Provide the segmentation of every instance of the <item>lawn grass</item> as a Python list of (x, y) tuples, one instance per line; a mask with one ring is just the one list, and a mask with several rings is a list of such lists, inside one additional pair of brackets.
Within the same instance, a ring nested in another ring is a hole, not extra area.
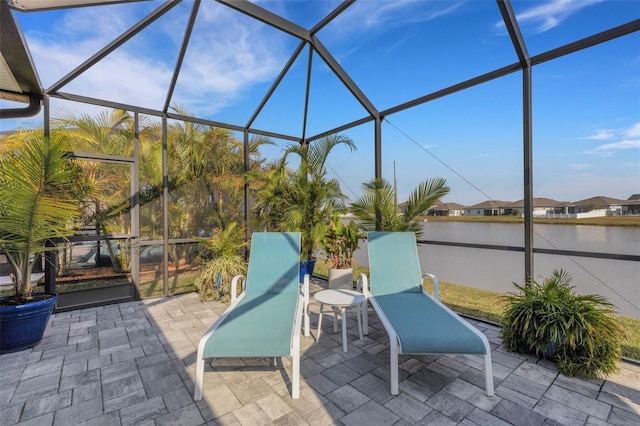
[[(493, 323), (499, 323), (505, 306), (504, 294), (465, 286), (447, 282), (439, 281), (440, 301), (457, 313)], [(621, 343), (623, 356), (640, 362), (640, 319), (618, 316), (619, 321), (625, 333), (625, 337)], [(328, 267), (325, 262), (319, 259), (314, 270), (314, 276), (326, 279), (328, 275)], [(354, 270), (354, 283), (360, 273), (368, 274), (368, 268), (357, 264)], [(430, 280), (425, 279), (424, 287), (429, 293), (433, 295), (433, 286)]]

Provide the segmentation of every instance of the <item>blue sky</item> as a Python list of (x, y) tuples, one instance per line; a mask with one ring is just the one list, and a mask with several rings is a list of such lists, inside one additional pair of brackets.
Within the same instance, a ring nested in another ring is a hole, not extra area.
[[(634, 34), (533, 67), (534, 196), (574, 202), (598, 194), (624, 199), (640, 190), (640, 33)], [(494, 1), (358, 1), (317, 36), (379, 111), (518, 61)], [(522, 198), (522, 73), (516, 73), (388, 117), (383, 124), (383, 175), (392, 181), (395, 162), (400, 201), (420, 182), (431, 177), (445, 177), (453, 190), (444, 201), (469, 205), (489, 199), (514, 201)], [(299, 42), (293, 38), (210, 1), (203, 1), (172, 102), (199, 116), (244, 126)], [(192, 1), (185, 1), (63, 89), (62, 91), (162, 110)], [(158, 1), (33, 13), (16, 13), (30, 47), (43, 86), (48, 88), (159, 5)], [(553, 1), (511, 1), (528, 50), (532, 56), (610, 28), (640, 18), (640, 1)], [(366, 112), (317, 55), (313, 55), (307, 135), (314, 135), (366, 116)], [(253, 125), (257, 128), (300, 137), (308, 54), (305, 48)], [(345, 193), (354, 199), (374, 172), (373, 125), (367, 124), (345, 132), (359, 147), (354, 154), (338, 147), (330, 159), (330, 174), (341, 179)], [(259, 5), (309, 29), (338, 5), (338, 1), (257, 1)], [(63, 110), (94, 113), (98, 109), (52, 99), (53, 116)], [(40, 125), (41, 117), (27, 120), (3, 120), (2, 130)], [(275, 141), (280, 145), (264, 150), (268, 157), (279, 157), (284, 141)]]

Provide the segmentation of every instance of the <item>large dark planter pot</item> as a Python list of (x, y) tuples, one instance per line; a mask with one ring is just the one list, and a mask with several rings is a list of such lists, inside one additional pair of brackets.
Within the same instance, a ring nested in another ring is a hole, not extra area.
[(29, 349), (42, 340), (44, 332), (56, 303), (58, 296), (53, 294), (50, 298), (21, 305), (7, 306), (0, 306), (0, 353), (4, 354)]
[(301, 262), (300, 269), (300, 283), (304, 282), (304, 275), (309, 273), (310, 277), (313, 275), (313, 272), (317, 259), (313, 258), (315, 259), (309, 259), (305, 262)]

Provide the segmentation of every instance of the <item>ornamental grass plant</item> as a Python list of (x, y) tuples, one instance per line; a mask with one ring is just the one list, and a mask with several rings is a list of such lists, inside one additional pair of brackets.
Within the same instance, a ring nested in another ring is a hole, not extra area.
[(217, 300), (228, 302), (231, 297), (231, 281), (237, 275), (247, 275), (247, 264), (244, 257), (244, 248), (248, 245), (244, 240), (244, 228), (239, 226), (236, 222), (232, 222), (223, 229), (217, 228), (210, 239), (200, 241), (206, 249), (198, 256), (202, 264), (201, 274), (196, 281), (199, 291), (200, 299), (206, 301)]
[(505, 295), (507, 303), (501, 322), (502, 329), (501, 333), (506, 348), (512, 351), (532, 354), (554, 360), (565, 375), (571, 376), (580, 375), (591, 378), (599, 377), (618, 371), (618, 363), (621, 358), (621, 342), (624, 336), (623, 330), (614, 314), (614, 307), (604, 297), (597, 295), (577, 295), (571, 283), (573, 278), (567, 271), (555, 270), (540, 283), (532, 279), (523, 284), (514, 283), (519, 292)]

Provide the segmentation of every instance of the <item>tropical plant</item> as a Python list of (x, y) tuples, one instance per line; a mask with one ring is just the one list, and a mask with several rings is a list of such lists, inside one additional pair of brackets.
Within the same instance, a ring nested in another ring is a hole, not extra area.
[(343, 224), (339, 212), (334, 212), (333, 217), (328, 226), (322, 242), (324, 250), (331, 268), (340, 269), (352, 268), (353, 257), (353, 253), (359, 246), (359, 240), (364, 238), (355, 222), (352, 220), (347, 224)]
[(507, 303), (501, 323), (502, 327), (501, 333), (505, 346), (508, 350), (550, 358), (556, 360), (561, 371), (568, 376), (579, 374), (589, 377), (597, 377), (617, 371), (621, 353), (622, 328), (613, 314), (614, 307), (604, 297), (597, 295), (577, 295), (572, 284), (572, 277), (566, 270), (555, 270), (540, 283), (532, 279), (523, 284), (513, 283), (519, 292), (505, 296)]
[[(77, 163), (83, 170), (81, 184), (92, 195), (85, 197), (81, 205), (82, 221), (85, 226), (94, 227), (98, 235), (106, 235), (130, 232), (131, 225), (128, 214), (131, 207), (130, 180), (129, 165), (99, 161), (83, 160)], [(126, 110), (116, 109), (109, 111), (103, 111), (94, 117), (88, 114), (75, 115), (65, 110), (52, 120), (54, 134), (63, 134), (75, 151), (101, 155), (133, 156), (134, 122), (133, 118)], [(108, 244), (103, 246), (108, 252), (111, 264), (118, 273), (129, 268), (129, 251), (116, 251), (114, 245)], [(98, 243), (96, 259), (98, 266), (102, 266), (100, 263), (102, 246)], [(146, 132), (144, 125), (147, 120), (141, 120), (140, 127), (144, 130), (138, 134), (142, 141)]]
[(32, 292), (31, 275), (35, 262), (40, 259), (39, 254), (57, 249), (54, 244), (45, 244), (55, 238), (63, 238), (74, 233), (73, 225), (79, 214), (76, 192), (76, 182), (79, 171), (66, 154), (64, 138), (59, 135), (52, 135), (49, 139), (35, 132), (29, 132), (20, 136), (24, 138), (18, 149), (4, 151), (0, 157), (0, 252), (5, 255), (12, 270), (11, 276), (14, 287), (14, 303), (22, 303), (32, 300)]
[(200, 292), (200, 299), (205, 300), (217, 300), (228, 301), (230, 297), (231, 280), (237, 275), (246, 274), (247, 266), (242, 250), (248, 245), (244, 237), (244, 228), (240, 227), (237, 222), (233, 222), (223, 229), (217, 228), (212, 237), (207, 240), (203, 239), (199, 240), (204, 246), (206, 255), (202, 257), (203, 262), (201, 274), (197, 281)]
[[(350, 138), (338, 135), (329, 135), (309, 144), (300, 144), (290, 145), (286, 148), (278, 169), (270, 173), (270, 179), (264, 192), (257, 196), (255, 208), (265, 218), (280, 231), (301, 231), (301, 262), (314, 258), (314, 251), (321, 247), (326, 228), (334, 211), (344, 207), (345, 196), (341, 191), (339, 183), (336, 179), (328, 179), (326, 162), (331, 151), (338, 145), (345, 145), (352, 151), (357, 148)], [(298, 155), (300, 162), (298, 168), (292, 171), (286, 168), (288, 159), (291, 154)]]
[(357, 218), (364, 229), (368, 231), (414, 231), (419, 237), (422, 228), (414, 219), (422, 214), (438, 200), (449, 193), (450, 189), (446, 184), (446, 180), (442, 178), (432, 178), (421, 183), (411, 193), (403, 211), (399, 208), (392, 184), (383, 179), (374, 179), (363, 184), (363, 194), (350, 206), (350, 210)]
[[(181, 122), (175, 121), (169, 128), (169, 182), (174, 185), (170, 190), (170, 221), (172, 238), (189, 237), (195, 235), (201, 230), (210, 231), (215, 228), (224, 228), (232, 222), (240, 222), (244, 220), (246, 173), (260, 168), (264, 160), (260, 157), (260, 147), (273, 143), (265, 137), (252, 137), (245, 146), (244, 142), (235, 138), (230, 130), (185, 121)], [(180, 107), (172, 108), (181, 115), (192, 115)], [(245, 148), (247, 152), (248, 161), (245, 165)]]
[(269, 161), (261, 170), (254, 170), (247, 173), (247, 179), (253, 189), (252, 194), (254, 201), (252, 208), (252, 216), (255, 221), (255, 225), (251, 227), (266, 231), (276, 231), (280, 230), (287, 207), (287, 189), (284, 184), (286, 181), (286, 169), (281, 166), (281, 161)]

